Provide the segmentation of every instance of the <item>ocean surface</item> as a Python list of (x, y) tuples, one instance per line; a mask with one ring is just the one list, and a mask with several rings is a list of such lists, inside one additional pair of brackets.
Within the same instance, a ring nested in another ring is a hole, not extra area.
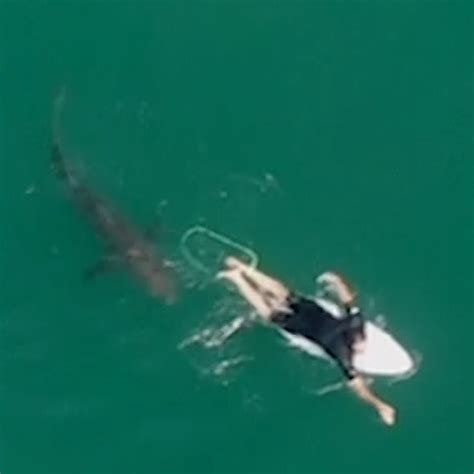
[[(0, 474), (219, 473), (471, 473), (473, 469), (473, 355), (473, 7), (470, 1), (51, 1), (0, 1), (0, 376)], [(387, 429), (372, 410), (344, 389), (321, 395), (319, 390), (341, 379), (337, 368), (289, 348), (275, 331), (259, 325), (241, 331), (222, 343), (219, 328), (250, 311), (229, 288), (212, 280), (224, 255), (235, 251), (229, 244), (200, 238), (192, 243), (210, 272), (203, 272), (184, 254), (180, 241), (184, 233), (199, 223), (257, 252), (260, 267), (301, 292), (314, 292), (314, 277), (326, 270), (339, 271), (353, 283), (368, 317), (381, 320), (418, 360), (418, 371), (404, 381), (375, 380), (377, 393), (398, 407), (397, 425)], [(52, 104), (63, 86), (67, 90), (60, 133), (66, 156), (86, 182), (143, 230), (159, 222), (157, 243), (178, 275), (180, 290), (177, 305), (165, 306), (125, 271), (84, 281), (84, 272), (108, 250), (52, 173), (50, 162)]]

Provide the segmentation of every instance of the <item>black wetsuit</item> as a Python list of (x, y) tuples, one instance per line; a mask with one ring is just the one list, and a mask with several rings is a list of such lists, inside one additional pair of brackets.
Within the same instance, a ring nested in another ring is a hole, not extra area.
[(288, 332), (300, 335), (320, 345), (338, 364), (347, 378), (352, 379), (357, 375), (352, 363), (352, 344), (357, 336), (364, 337), (364, 323), (362, 314), (357, 306), (346, 307), (346, 317), (339, 319), (335, 318), (313, 300), (297, 295), (291, 294), (287, 302), (290, 312), (280, 312), (272, 316), (272, 321)]

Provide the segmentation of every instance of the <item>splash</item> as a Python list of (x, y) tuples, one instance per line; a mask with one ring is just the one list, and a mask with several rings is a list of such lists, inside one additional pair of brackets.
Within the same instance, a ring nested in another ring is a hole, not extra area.
[(183, 349), (191, 345), (199, 343), (206, 348), (215, 348), (221, 346), (241, 329), (248, 324), (248, 318), (243, 316), (239, 316), (220, 327), (208, 327), (192, 335), (181, 342), (178, 346), (179, 349)]
[(212, 367), (211, 366), (210, 372), (214, 375), (219, 377), (225, 375), (230, 370), (239, 366), (243, 363), (254, 360), (251, 356), (241, 355), (236, 357), (223, 360), (217, 363)]

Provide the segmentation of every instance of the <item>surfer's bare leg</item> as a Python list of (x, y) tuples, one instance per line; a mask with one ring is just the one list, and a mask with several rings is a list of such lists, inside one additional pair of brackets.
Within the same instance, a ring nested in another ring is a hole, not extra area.
[(279, 281), (271, 277), (251, 266), (246, 264), (234, 257), (228, 257), (225, 262), (228, 267), (236, 269), (242, 272), (248, 280), (252, 282), (260, 291), (265, 293), (277, 302), (283, 304), (287, 299), (289, 295), (289, 290)]
[(388, 425), (392, 425), (395, 423), (396, 415), (395, 409), (391, 406), (384, 402), (375, 395), (368, 386), (362, 376), (359, 375), (350, 381), (349, 385), (352, 390), (363, 400), (370, 404), (376, 409), (384, 423)]
[(239, 292), (246, 300), (257, 312), (260, 316), (266, 320), (270, 320), (273, 311), (272, 307), (268, 305), (262, 294), (254, 288), (251, 285), (245, 278), (239, 269), (234, 269), (218, 273), (217, 278), (225, 279), (233, 283), (237, 288)]

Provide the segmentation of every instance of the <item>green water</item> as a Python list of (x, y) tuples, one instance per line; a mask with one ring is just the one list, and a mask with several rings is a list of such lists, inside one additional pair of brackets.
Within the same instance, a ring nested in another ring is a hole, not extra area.
[[(0, 294), (1, 414), (0, 473), (212, 473), (473, 472), (472, 356), (471, 345), (473, 308), (472, 201), (473, 9), (468, 1), (210, 2), (24, 2), (3, 0), (0, 5), (1, 290)], [(355, 283), (368, 315), (384, 314), (392, 331), (423, 359), (415, 377), (393, 385), (382, 382), (376, 388), (400, 410), (397, 426), (386, 429), (371, 410), (345, 391), (319, 397), (313, 393), (324, 384), (338, 379), (336, 370), (288, 350), (276, 335), (261, 327), (236, 337), (224, 348), (209, 350), (194, 346), (179, 350), (179, 344), (208, 323), (227, 322), (237, 303), (227, 302), (222, 314), (213, 305), (228, 293), (216, 284), (200, 290), (176, 249), (180, 233), (200, 221), (257, 249), (262, 267), (302, 291), (311, 291), (313, 276), (329, 268), (341, 271)], [(126, 275), (113, 275), (85, 284), (80, 276), (101, 254), (102, 244), (74, 208), (48, 168), (52, 101), (63, 84), (69, 88), (62, 131), (66, 150), (86, 178), (144, 228), (160, 213), (169, 256), (180, 265), (183, 282), (179, 304), (166, 309)], [(221, 376), (207, 373), (219, 362), (243, 356), (247, 359)]]

